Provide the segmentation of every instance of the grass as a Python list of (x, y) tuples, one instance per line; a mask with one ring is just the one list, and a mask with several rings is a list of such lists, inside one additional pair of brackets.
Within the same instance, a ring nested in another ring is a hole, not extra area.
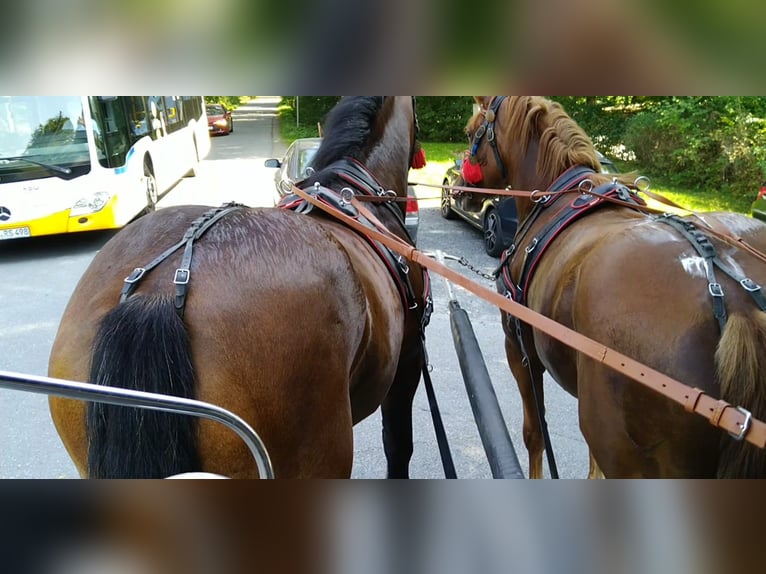
[(679, 205), (691, 211), (725, 211), (742, 213), (750, 215), (751, 205), (755, 198), (755, 191), (752, 199), (729, 193), (709, 190), (692, 191), (666, 188), (652, 186), (651, 191), (667, 198)]

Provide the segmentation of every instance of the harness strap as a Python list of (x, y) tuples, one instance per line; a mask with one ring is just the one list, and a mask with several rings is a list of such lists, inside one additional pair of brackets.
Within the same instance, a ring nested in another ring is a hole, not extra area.
[(678, 231), (681, 235), (685, 237), (705, 261), (706, 273), (709, 291), (713, 300), (714, 315), (718, 321), (721, 333), (725, 328), (727, 321), (727, 314), (725, 306), (723, 286), (716, 280), (715, 271), (715, 266), (742, 287), (752, 298), (761, 311), (766, 311), (766, 299), (763, 295), (761, 287), (750, 279), (738, 273), (725, 264), (718, 256), (714, 246), (710, 240), (696, 225), (673, 214), (664, 214), (655, 220), (669, 225)]
[(485, 114), (485, 122), (477, 131), (474, 137), (470, 154), (471, 156), (475, 157), (482, 140), (486, 134), (487, 139), (490, 144), (496, 161), (501, 171), (503, 179), (507, 179), (507, 172), (501, 158), (497, 144), (494, 130), (495, 122), (499, 108), (508, 96), (496, 96)]
[[(564, 204), (552, 218), (526, 246), (518, 281), (513, 280), (509, 263), (511, 254), (517, 249), (515, 245), (508, 250), (507, 257), (504, 257), (500, 268), (505, 285), (515, 301), (524, 304), (530, 283), (543, 254), (561, 232), (573, 223), (602, 205), (606, 205), (610, 197), (620, 197), (621, 201), (632, 203), (637, 207), (642, 204), (629, 189), (618, 183), (607, 183), (595, 189), (592, 195), (586, 193), (578, 196), (570, 203)], [(527, 234), (535, 217), (544, 209), (551, 208), (562, 195), (560, 192), (568, 190), (566, 186), (578, 183), (594, 171), (585, 167), (586, 171), (565, 172), (565, 178), (561, 178), (547, 191), (555, 199), (546, 203), (544, 199), (537, 203), (531, 215), (524, 223), (524, 229), (521, 235), (517, 235), (517, 239)]]
[(137, 267), (124, 281), (120, 298), (121, 303), (125, 301), (130, 297), (146, 274), (159, 265), (179, 249), (185, 246), (180, 267), (175, 272), (173, 282), (176, 288), (175, 303), (176, 310), (183, 319), (186, 295), (191, 274), (190, 269), (193, 252), (193, 243), (199, 239), (218, 221), (229, 213), (246, 206), (232, 202), (207, 211), (193, 221), (180, 241), (166, 250), (144, 267)]

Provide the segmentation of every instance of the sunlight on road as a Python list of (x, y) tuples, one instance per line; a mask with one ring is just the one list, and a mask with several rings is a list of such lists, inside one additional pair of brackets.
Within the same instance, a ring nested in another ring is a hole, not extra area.
[(263, 167), (263, 159), (233, 159), (231, 160), (206, 160), (202, 162), (200, 172), (196, 177), (186, 177), (165, 197), (158, 204), (159, 208), (176, 205), (197, 204), (214, 206), (233, 201), (253, 207), (274, 207), (276, 193), (273, 177), (273, 171)]

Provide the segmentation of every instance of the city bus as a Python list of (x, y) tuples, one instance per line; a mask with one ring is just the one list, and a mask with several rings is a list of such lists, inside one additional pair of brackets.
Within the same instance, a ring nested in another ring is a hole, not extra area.
[(155, 209), (158, 199), (186, 175), (196, 175), (201, 160), (207, 156), (211, 146), (203, 96), (0, 96), (0, 240), (93, 230), (119, 228), (137, 217)]

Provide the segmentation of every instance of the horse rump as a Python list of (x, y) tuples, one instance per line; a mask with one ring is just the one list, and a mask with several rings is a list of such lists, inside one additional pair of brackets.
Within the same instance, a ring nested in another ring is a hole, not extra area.
[[(172, 297), (143, 296), (137, 295), (118, 305), (104, 317), (94, 340), (89, 380), (95, 384), (170, 395), (194, 399), (195, 377), (191, 356), (189, 336), (183, 321), (176, 311)], [(88, 437), (88, 474), (90, 478), (161, 478), (201, 470), (197, 452), (195, 418), (187, 416), (143, 409), (88, 402), (86, 409), (86, 429)]]

